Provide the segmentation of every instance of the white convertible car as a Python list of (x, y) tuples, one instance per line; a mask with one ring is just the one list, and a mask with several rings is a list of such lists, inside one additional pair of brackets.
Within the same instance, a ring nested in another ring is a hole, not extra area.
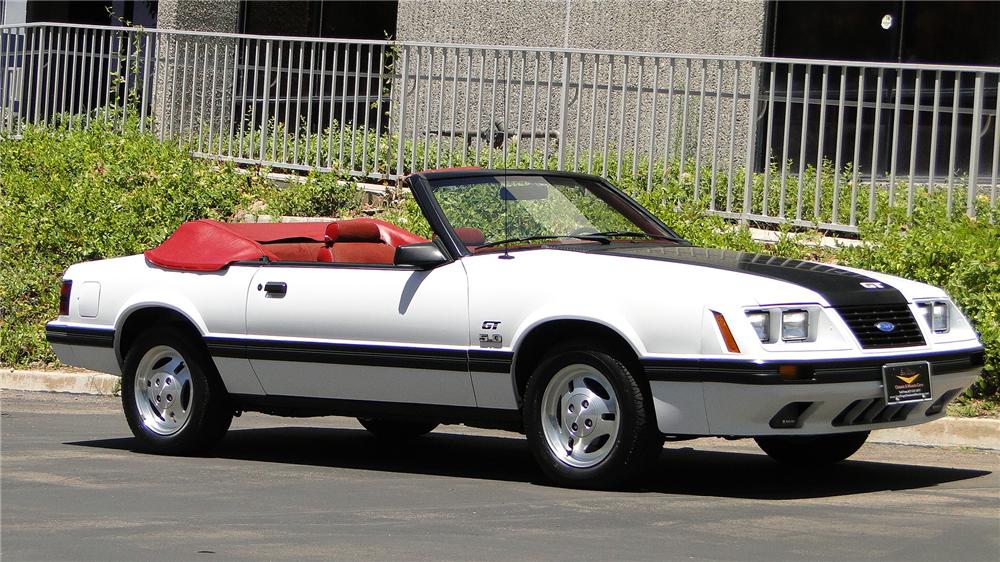
[(140, 255), (72, 265), (64, 275), (59, 317), (47, 326), (47, 338), (63, 363), (121, 375), (124, 413), (139, 443), (153, 451), (180, 455), (204, 450), (222, 438), (235, 414), (248, 410), (288, 416), (349, 415), (380, 437), (401, 439), (426, 433), (442, 422), (522, 430), (541, 468), (558, 484), (612, 487), (650, 465), (665, 441), (702, 436), (753, 437), (770, 457), (788, 463), (828, 463), (843, 460), (860, 448), (871, 430), (924, 423), (942, 416), (946, 405), (978, 377), (984, 351), (972, 326), (943, 291), (932, 286), (872, 272), (745, 253), (694, 247), (604, 179), (573, 173), (460, 169), (413, 174), (405, 180), (428, 223), (431, 240), (373, 218), (297, 224), (229, 224), (205, 220), (183, 224), (163, 245)]

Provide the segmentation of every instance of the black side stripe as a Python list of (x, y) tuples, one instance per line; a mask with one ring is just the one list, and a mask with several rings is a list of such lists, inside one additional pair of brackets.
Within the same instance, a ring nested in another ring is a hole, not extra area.
[(50, 343), (86, 346), (102, 348), (114, 348), (115, 329), (76, 327), (50, 324), (45, 327), (46, 340)]
[[(984, 363), (984, 351), (978, 350), (970, 352), (951, 352), (903, 356), (892, 356), (851, 360), (773, 361), (678, 359), (642, 359), (641, 363), (649, 380), (675, 382), (715, 382), (758, 385), (781, 384), (825, 384), (851, 382), (880, 381), (882, 376), (882, 366), (887, 363), (917, 361), (930, 361), (932, 375), (943, 375), (981, 367)], [(782, 378), (778, 373), (778, 365), (794, 365), (799, 368), (800, 377), (792, 380)]]
[(463, 372), (468, 370), (486, 372), (509, 373), (514, 355), (509, 351), (486, 352), (433, 348), (419, 348), (314, 342), (298, 342), (207, 337), (206, 341), (210, 354), (217, 357), (229, 357), (296, 362), (438, 370)]

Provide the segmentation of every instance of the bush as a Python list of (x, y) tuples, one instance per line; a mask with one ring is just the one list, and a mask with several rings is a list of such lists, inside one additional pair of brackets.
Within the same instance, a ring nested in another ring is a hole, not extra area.
[(0, 364), (24, 366), (52, 363), (55, 359), (44, 338), (44, 323), (56, 316), (60, 276), (69, 265), (77, 262), (138, 253), (160, 243), (184, 221), (199, 218), (225, 219), (247, 204), (255, 192), (254, 179), (236, 171), (232, 166), (192, 158), (188, 150), (176, 144), (159, 142), (153, 135), (140, 133), (134, 123), (123, 130), (96, 121), (87, 129), (26, 128), (21, 139), (0, 141), (0, 242), (4, 259), (0, 260)]

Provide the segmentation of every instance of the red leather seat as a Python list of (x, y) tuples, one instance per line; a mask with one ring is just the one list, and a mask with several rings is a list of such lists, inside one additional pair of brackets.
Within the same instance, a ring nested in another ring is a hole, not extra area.
[(369, 219), (340, 220), (327, 226), (325, 247), (320, 251), (316, 261), (325, 262), (369, 264), (392, 264), (394, 260), (395, 248), (385, 243), (382, 239), (378, 225)]

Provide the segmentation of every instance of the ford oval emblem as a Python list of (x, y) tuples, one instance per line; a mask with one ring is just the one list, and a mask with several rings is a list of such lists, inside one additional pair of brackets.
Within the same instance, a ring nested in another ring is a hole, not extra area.
[(886, 321), (882, 321), (875, 324), (876, 328), (883, 332), (891, 332), (895, 329), (896, 325), (894, 323)]

